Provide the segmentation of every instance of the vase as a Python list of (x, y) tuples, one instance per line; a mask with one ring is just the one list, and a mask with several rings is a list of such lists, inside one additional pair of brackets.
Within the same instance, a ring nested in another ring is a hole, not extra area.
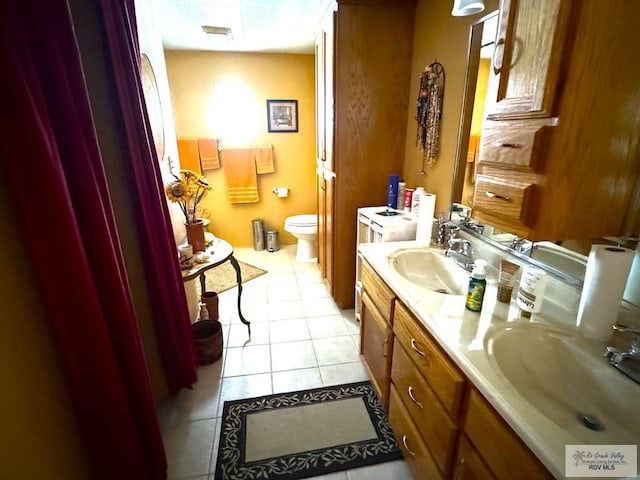
[(188, 244), (192, 245), (194, 254), (201, 251), (205, 251), (205, 235), (203, 222), (200, 218), (193, 223), (185, 223), (185, 226)]
[(217, 292), (204, 292), (201, 296), (201, 302), (205, 304), (208, 311), (208, 320), (219, 320), (219, 300)]

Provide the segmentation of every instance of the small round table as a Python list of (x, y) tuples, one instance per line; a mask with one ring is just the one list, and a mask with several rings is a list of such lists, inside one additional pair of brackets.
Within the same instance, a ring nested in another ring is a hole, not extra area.
[(244, 317), (241, 311), (241, 304), (242, 284), (241, 271), (238, 262), (233, 255), (233, 248), (230, 243), (222, 239), (214, 238), (213, 243), (204, 251), (209, 257), (205, 263), (196, 263), (191, 268), (182, 270), (182, 278), (184, 283), (199, 277), (202, 295), (206, 292), (205, 272), (210, 269), (229, 261), (233, 267), (236, 273), (236, 278), (238, 285), (238, 291), (237, 304), (240, 321), (248, 327), (249, 338), (251, 334), (250, 322)]

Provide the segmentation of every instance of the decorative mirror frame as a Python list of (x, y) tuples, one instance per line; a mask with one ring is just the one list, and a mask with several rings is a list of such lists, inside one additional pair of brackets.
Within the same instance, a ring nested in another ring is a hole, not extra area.
[(149, 58), (144, 52), (141, 56), (141, 75), (143, 92), (154, 142), (159, 163), (164, 160), (165, 150), (164, 119), (162, 109), (162, 105), (154, 71)]

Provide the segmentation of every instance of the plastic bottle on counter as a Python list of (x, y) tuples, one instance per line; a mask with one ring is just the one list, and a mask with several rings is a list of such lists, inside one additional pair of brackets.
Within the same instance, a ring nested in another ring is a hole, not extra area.
[(466, 301), (465, 305), (468, 310), (476, 312), (481, 311), (483, 302), (484, 295), (486, 288), (486, 261), (482, 260), (476, 260), (470, 279)]
[(412, 197), (414, 190), (415, 189), (407, 188), (405, 186), (404, 207), (404, 211), (408, 213), (412, 212), (411, 211), (412, 203)]
[(522, 275), (518, 291), (516, 297), (516, 302), (521, 311), (522, 318), (530, 318), (532, 313), (537, 313), (540, 311), (546, 287), (547, 279), (546, 273), (539, 269), (532, 267), (526, 267)]
[(397, 201), (395, 209), (399, 210), (403, 210), (404, 208), (405, 193), (406, 183), (404, 182), (399, 182), (398, 185)]
[(415, 215), (419, 215), (419, 207), (421, 195), (425, 193), (424, 187), (417, 187), (413, 192), (412, 196), (411, 209), (411, 213)]

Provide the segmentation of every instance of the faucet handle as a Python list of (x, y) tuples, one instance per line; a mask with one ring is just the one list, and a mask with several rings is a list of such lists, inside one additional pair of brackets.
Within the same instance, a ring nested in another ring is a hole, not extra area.
[(616, 324), (612, 325), (613, 330), (619, 331), (621, 332), (632, 333), (638, 335), (640, 335), (640, 328), (636, 328), (623, 325), (619, 325)]

